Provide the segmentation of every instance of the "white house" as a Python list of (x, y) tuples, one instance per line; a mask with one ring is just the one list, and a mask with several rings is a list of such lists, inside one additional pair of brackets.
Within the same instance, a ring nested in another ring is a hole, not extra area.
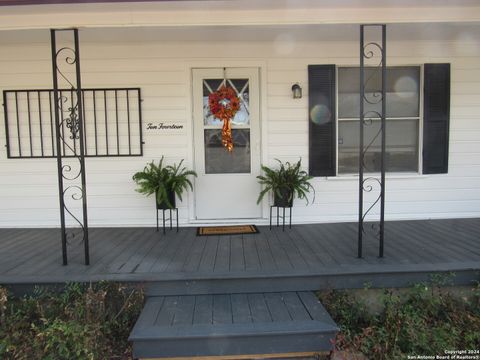
[[(387, 24), (387, 145), (386, 220), (473, 217), (480, 215), (480, 2), (472, 0), (397, 0), (291, 1), (257, 0), (121, 2), (47, 4), (33, 5), (14, 0), (1, 0), (0, 5), (0, 87), (9, 110), (0, 114), (0, 189), (0, 227), (50, 227), (59, 225), (57, 170), (55, 158), (48, 157), (52, 139), (48, 129), (48, 99), (37, 93), (12, 95), (11, 90), (52, 90), (52, 58), (49, 29), (79, 28), (82, 88), (98, 90), (85, 94), (87, 155), (110, 155), (86, 157), (89, 225), (94, 226), (152, 226), (155, 221), (153, 200), (136, 193), (132, 175), (150, 161), (164, 157), (169, 164), (185, 159), (185, 165), (199, 172), (193, 189), (178, 206), (181, 224), (240, 222), (266, 223), (269, 214), (268, 201), (255, 205), (260, 188), (256, 181), (261, 164), (275, 166), (275, 158), (292, 162), (301, 158), (303, 166), (315, 176), (316, 200), (309, 207), (300, 201), (294, 203), (293, 219), (295, 223), (356, 221), (358, 214), (358, 178), (356, 165), (358, 109), (359, 24)], [(229, 154), (219, 144), (220, 122), (204, 113), (206, 97), (225, 79), (229, 80), (245, 100), (233, 124), (235, 150)], [(309, 90), (317, 87), (313, 74), (320, 69), (329, 73), (330, 97), (323, 108), (309, 102)], [(425, 103), (437, 89), (445, 96), (438, 101), (446, 116), (440, 126), (443, 130), (427, 126)], [(311, 123), (320, 124), (332, 120), (330, 131), (319, 146)], [(118, 89), (116, 94), (123, 102), (114, 115), (106, 89)], [(442, 64), (441, 90), (429, 66), (424, 64)], [(291, 87), (297, 83), (303, 89), (303, 98), (293, 99)], [(132, 121), (129, 136), (117, 129)], [(126, 88), (134, 88), (129, 93), (129, 109), (125, 106)], [(107, 108), (99, 118), (94, 120), (95, 111)]]

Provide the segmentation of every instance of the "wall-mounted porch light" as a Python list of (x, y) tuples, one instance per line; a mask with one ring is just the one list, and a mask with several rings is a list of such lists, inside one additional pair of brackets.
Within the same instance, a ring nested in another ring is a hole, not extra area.
[(293, 96), (294, 99), (298, 99), (302, 98), (302, 89), (298, 83), (294, 83), (296, 84), (292, 85), (292, 88), (291, 88)]

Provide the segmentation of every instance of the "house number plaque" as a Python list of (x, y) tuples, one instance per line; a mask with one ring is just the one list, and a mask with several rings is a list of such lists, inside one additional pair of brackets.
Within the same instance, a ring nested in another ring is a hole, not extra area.
[(184, 126), (182, 125), (178, 125), (174, 123), (170, 124), (166, 124), (162, 122), (160, 123), (147, 123), (146, 130), (168, 130), (175, 129), (173, 130), (179, 129), (183, 129)]

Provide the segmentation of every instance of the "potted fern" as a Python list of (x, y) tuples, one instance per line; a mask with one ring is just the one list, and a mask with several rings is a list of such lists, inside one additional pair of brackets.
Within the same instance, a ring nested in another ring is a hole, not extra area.
[(312, 202), (315, 200), (315, 191), (310, 182), (313, 177), (309, 176), (306, 171), (301, 170), (301, 159), (297, 162), (293, 164), (289, 162), (283, 163), (279, 160), (275, 159), (279, 164), (279, 169), (273, 169), (263, 165), (261, 167), (264, 173), (264, 175), (257, 176), (258, 182), (263, 186), (263, 190), (261, 191), (257, 200), (257, 205), (261, 202), (264, 196), (270, 191), (273, 193), (274, 199), (274, 206), (283, 207), (291, 207), (295, 196), (300, 199), (305, 199), (308, 206), (309, 201), (307, 194), (312, 190), (314, 195)]
[(147, 196), (155, 194), (157, 209), (171, 209), (176, 207), (175, 194), (182, 202), (182, 193), (189, 188), (193, 191), (193, 185), (188, 176), (197, 176), (196, 172), (192, 170), (188, 170), (184, 167), (182, 167), (183, 159), (178, 164), (163, 166), (164, 157), (162, 156), (157, 166), (154, 161), (147, 164), (143, 170), (134, 174), (133, 179), (139, 187), (135, 190)]

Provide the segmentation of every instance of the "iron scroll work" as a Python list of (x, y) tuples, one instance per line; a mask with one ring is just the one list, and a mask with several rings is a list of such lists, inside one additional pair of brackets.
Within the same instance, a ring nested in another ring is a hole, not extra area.
[[(53, 77), (54, 110), (56, 137), (56, 149), (67, 149), (71, 156), (66, 156), (66, 151), (56, 151), (59, 192), (63, 265), (67, 265), (67, 245), (79, 238), (84, 247), (85, 264), (89, 265), (89, 248), (87, 208), (85, 159), (84, 129), (83, 125), (82, 97), (78, 29), (51, 30), (51, 42)], [(71, 89), (66, 92), (59, 89)], [(68, 131), (62, 131), (65, 127)], [(58, 46), (61, 41), (62, 46)]]
[[(125, 88), (82, 88), (82, 111), (85, 157), (120, 157), (143, 156), (142, 114), (141, 109), (141, 89), (137, 87)], [(55, 109), (53, 89), (3, 90), (3, 99), (5, 119), (5, 129), (7, 157), (11, 159), (56, 158), (55, 141), (56, 137), (54, 113)], [(60, 150), (65, 158), (75, 156), (64, 143)], [(69, 94), (74, 90), (70, 88), (59, 90), (58, 97), (72, 98)], [(68, 136), (64, 136), (71, 147), (76, 148), (78, 142)], [(68, 134), (70, 130), (66, 120), (60, 132)], [(69, 117), (69, 111), (60, 111), (60, 115)]]
[[(370, 24), (372, 25), (360, 25), (360, 110), (359, 133), (359, 212), (358, 235), (358, 258), (363, 257), (363, 239), (367, 232), (372, 232), (379, 242), (379, 258), (384, 256), (384, 226), (385, 190), (386, 126), (386, 25)], [(366, 156), (376, 149), (377, 151), (375, 158), (379, 160), (380, 174), (373, 174), (374, 170), (367, 165)], [(379, 208), (379, 221), (370, 223), (367, 230), (367, 220), (370, 220), (374, 210)], [(368, 132), (373, 135), (366, 139), (367, 127), (373, 127), (374, 122), (378, 123), (378, 119), (380, 123), (378, 131)], [(369, 66), (369, 73), (366, 77), (366, 66)], [(367, 37), (374, 37), (373, 41), (366, 40)], [(378, 144), (380, 140), (380, 151), (378, 155)], [(378, 80), (380, 75), (381, 81), (374, 81), (374, 78)], [(368, 29), (368, 35), (364, 32)]]

